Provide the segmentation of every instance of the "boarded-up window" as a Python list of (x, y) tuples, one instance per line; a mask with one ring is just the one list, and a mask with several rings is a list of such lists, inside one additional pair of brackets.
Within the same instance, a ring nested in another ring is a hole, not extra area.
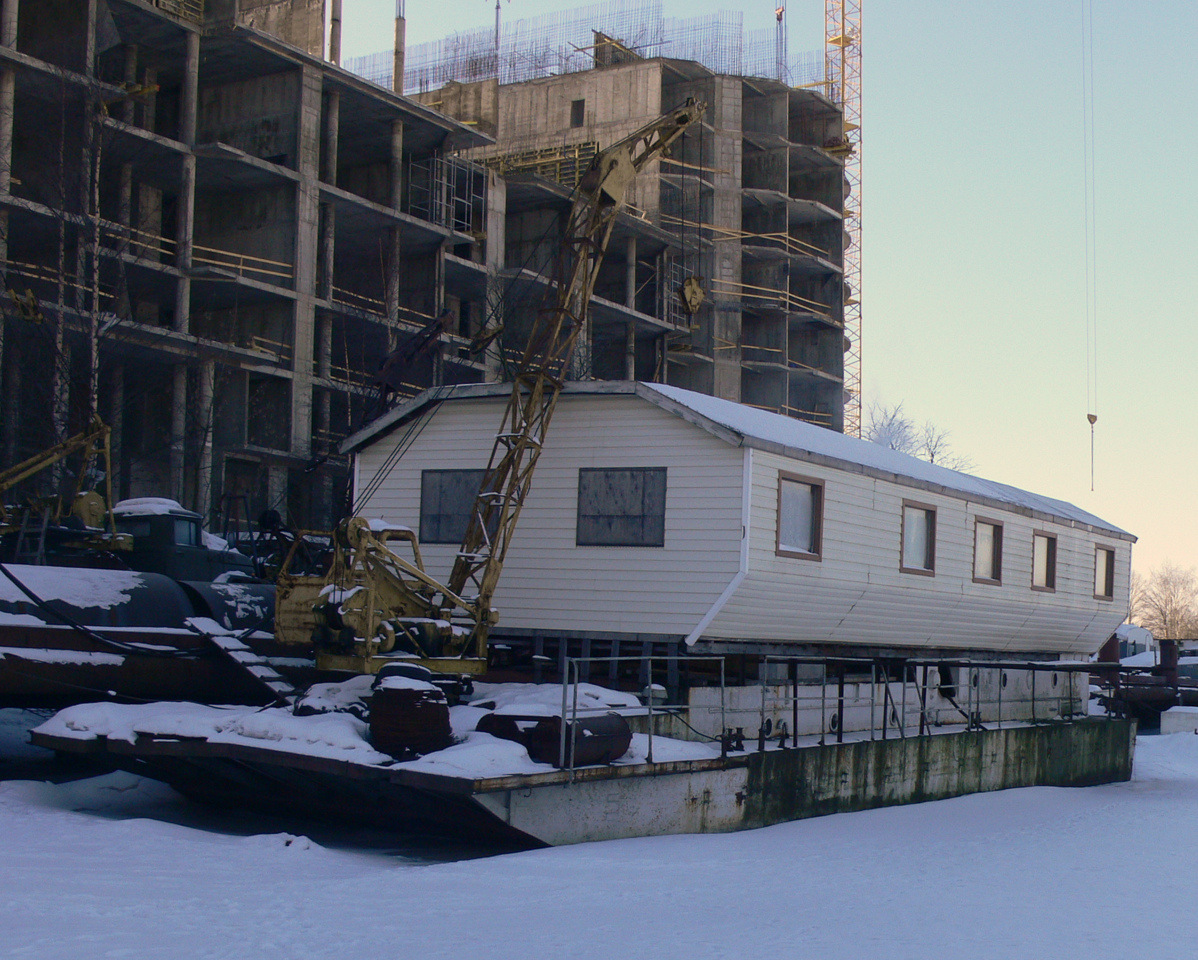
[(579, 468), (576, 544), (580, 546), (630, 546), (663, 547), (666, 494), (666, 468), (657, 468), (629, 468), (609, 469)]
[(484, 470), (423, 470), (422, 474), (421, 499), (420, 541), (426, 543), (460, 543), (465, 535), (469, 521), (485, 472)]
[(976, 523), (975, 536), (974, 581), (997, 584), (1001, 582), (1002, 556), (1002, 525), (978, 519)]
[(1032, 585), (1034, 589), (1051, 591), (1055, 589), (1056, 557), (1057, 538), (1048, 534), (1036, 533), (1033, 536), (1033, 568)]
[(902, 510), (902, 527), (901, 568), (904, 572), (919, 573), (929, 575), (933, 573), (935, 564), (935, 508), (921, 504), (904, 503)]
[(776, 550), (781, 555), (812, 559), (819, 559), (821, 551), (823, 484), (818, 480), (779, 474), (778, 526)]
[(1096, 599), (1112, 600), (1114, 596), (1114, 562), (1115, 550), (1098, 546), (1095, 551), (1095, 580), (1094, 595)]

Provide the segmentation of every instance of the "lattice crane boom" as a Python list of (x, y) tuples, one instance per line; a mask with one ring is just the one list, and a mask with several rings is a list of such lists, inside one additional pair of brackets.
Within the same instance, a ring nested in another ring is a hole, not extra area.
[(848, 189), (845, 212), (846, 247), (843, 260), (845, 285), (844, 308), (845, 335), (847, 342), (844, 370), (845, 408), (843, 429), (846, 434), (860, 436), (862, 422), (861, 390), (862, 384), (861, 249), (862, 181), (862, 0), (825, 0), (825, 85), (828, 97), (842, 107), (844, 118), (845, 155), (844, 166)]
[(539, 315), (522, 357), (467, 532), (447, 585), (455, 594), (476, 594), (476, 642), (484, 647), (491, 619), (490, 602), (543, 445), (544, 438), (576, 350), (580, 347), (575, 369), (581, 379), (590, 375), (588, 316), (591, 294), (617, 218), (625, 205), (628, 191), (637, 174), (663, 154), (705, 111), (705, 105), (691, 101), (600, 152), (580, 182), (564, 237), (557, 292)]

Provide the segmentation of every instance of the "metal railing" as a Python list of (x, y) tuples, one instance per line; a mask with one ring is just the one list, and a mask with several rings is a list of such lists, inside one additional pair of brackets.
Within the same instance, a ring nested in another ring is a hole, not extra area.
[[(562, 691), (562, 706), (558, 766), (563, 769), (574, 770), (574, 750), (569, 749), (568, 740), (578, 738), (574, 731), (576, 721), (585, 716), (606, 714), (613, 711), (612, 707), (580, 708), (578, 704), (578, 693), (585, 665), (588, 676), (590, 664), (617, 665), (623, 663), (638, 665), (645, 683), (643, 713), (646, 718), (647, 748), (646, 762), (653, 763), (653, 747), (655, 718), (683, 715), (689, 711), (688, 704), (655, 703), (657, 689), (665, 693), (665, 688), (653, 683), (655, 657), (616, 656), (605, 657), (565, 658)], [(719, 675), (721, 731), (724, 727), (723, 694), (726, 689), (725, 658), (719, 656), (686, 658), (690, 664), (708, 663), (719, 666)], [(624, 715), (637, 715), (641, 708), (616, 708), (623, 710)], [(726, 754), (727, 743), (721, 739), (721, 755)], [(659, 664), (665, 658), (656, 658)]]
[[(839, 744), (850, 731), (874, 739), (927, 735), (944, 728), (975, 730), (1000, 728), (1005, 724), (1033, 724), (1086, 716), (1085, 699), (1089, 683), (1079, 692), (1073, 678), (1091, 673), (1092, 664), (1055, 661), (982, 661), (965, 659), (817, 658), (766, 657), (760, 672), (760, 729), (775, 737), (778, 716), (789, 714), (788, 732), (795, 746), (799, 736), (816, 736), (821, 746), (831, 734)], [(772, 676), (783, 665), (789, 675), (781, 684)]]
[[(731, 752), (819, 746), (851, 740), (908, 738), (1068, 721), (1087, 715), (1088, 675), (1096, 666), (1087, 662), (945, 659), (762, 657), (756, 683), (729, 687), (724, 656), (698, 657), (628, 656), (563, 658), (558, 766), (566, 771), (575, 769), (573, 743), (578, 741), (577, 721), (615, 711), (644, 725), (647, 738), (646, 762), (654, 763), (654, 738), (711, 743), (723, 758)], [(614, 677), (620, 664), (636, 666), (641, 706), (624, 708), (579, 706), (579, 686), (591, 673), (591, 664), (608, 664)], [(673, 660), (706, 677), (704, 685), (691, 685), (686, 695), (668, 701), (665, 688), (654, 683), (655, 672)]]

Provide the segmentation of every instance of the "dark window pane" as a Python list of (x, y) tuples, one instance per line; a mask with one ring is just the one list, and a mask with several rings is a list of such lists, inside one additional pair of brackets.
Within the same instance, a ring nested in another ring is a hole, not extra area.
[(199, 526), (196, 521), (177, 517), (174, 522), (174, 539), (176, 544), (188, 546), (199, 546)]
[(470, 517), (485, 471), (481, 470), (422, 470), (420, 541), (428, 543), (460, 543), (465, 535)]
[(641, 468), (605, 469), (583, 468), (579, 471), (577, 526), (577, 545), (620, 546), (663, 546), (666, 491), (666, 468)]

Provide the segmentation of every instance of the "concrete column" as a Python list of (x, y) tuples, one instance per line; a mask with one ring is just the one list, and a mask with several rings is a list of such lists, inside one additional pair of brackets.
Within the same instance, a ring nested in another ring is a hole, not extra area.
[(171, 424), (170, 445), (170, 483), (171, 497), (186, 506), (184, 493), (185, 473), (186, 421), (187, 406), (186, 401), (187, 367), (181, 363), (172, 368)]
[(17, 40), (18, 19), (20, 0), (0, 0), (0, 44), (15, 48)]
[(175, 321), (174, 326), (177, 331), (187, 333), (190, 327), (190, 271), (192, 266), (196, 176), (196, 161), (194, 152), (197, 124), (198, 99), (199, 33), (188, 32), (186, 55), (179, 107), (179, 138), (189, 149), (182, 162), (181, 180), (177, 209), (176, 242), (176, 265), (180, 272), (176, 287)]
[[(123, 252), (131, 252), (132, 203), (133, 187), (133, 165), (124, 161), (120, 166), (119, 177), (118, 222), (124, 227)], [(121, 317), (128, 318), (132, 316), (126, 271), (122, 268), (118, 273), (117, 301), (114, 311)], [(137, 78), (138, 45), (128, 45), (125, 49), (123, 80), (129, 86), (136, 84)], [(135, 100), (127, 97), (120, 105), (121, 119), (130, 126), (135, 123)]]
[[(487, 199), (485, 254), (486, 276), (486, 298), (483, 326), (491, 327), (505, 323), (504, 302), (505, 285), (500, 275), (505, 265), (506, 181), (494, 171), (487, 171)], [(502, 370), (499, 360), (501, 341), (496, 341), (486, 351), (484, 358), (484, 379), (489, 382), (501, 380)]]
[(110, 440), (110, 454), (113, 497), (118, 501), (123, 498), (122, 491), (125, 480), (122, 461), (125, 390), (125, 373), (123, 364), (115, 364), (111, 370), (111, 378), (109, 386), (109, 413), (108, 422), (111, 429)]
[(311, 449), (315, 329), (316, 269), (319, 240), (319, 182), (322, 133), (321, 116), (322, 74), (317, 68), (305, 67), (301, 72), (297, 133), (297, 160), (298, 174), (294, 252), (296, 297), (294, 312), (292, 380), (291, 391), (291, 452), (306, 457)]
[[(325, 108), (321, 170), (321, 181), (336, 186), (339, 157), (339, 128), (340, 92), (331, 89), (325, 95)], [(322, 267), (318, 296), (331, 301), (334, 295), (335, 265), (336, 208), (332, 202), (321, 204), (320, 256)], [(316, 369), (318, 377), (328, 380), (331, 370), (332, 331), (331, 319), (327, 317), (317, 324)], [(328, 388), (316, 388), (314, 392), (315, 410), (315, 429), (324, 436), (330, 429), (330, 394)], [(338, 63), (340, 47), (340, 0), (334, 0), (334, 22), (337, 26), (330, 39), (330, 59)], [(328, 482), (326, 477), (321, 484), (323, 505), (328, 498), (323, 495)]]
[(98, 6), (98, 0), (86, 0), (86, 14), (81, 72), (86, 76), (91, 77), (95, 76), (95, 66)]
[[(188, 333), (190, 329), (190, 272), (192, 263), (196, 169), (194, 152), (198, 101), (199, 34), (188, 31), (179, 106), (179, 140), (189, 148), (182, 161), (180, 188), (177, 206), (176, 243), (176, 266), (180, 272), (176, 285), (174, 328), (177, 332)], [(187, 367), (181, 362), (173, 369), (171, 423), (170, 474), (172, 496), (184, 504), (187, 395)], [(155, 119), (151, 106), (147, 111), (151, 125)]]
[[(340, 94), (336, 91), (329, 91), (325, 96), (325, 107), (321, 171), (320, 180), (335, 187), (337, 179)], [(320, 242), (320, 257), (322, 266), (319, 296), (324, 299), (331, 299), (334, 279), (336, 211), (334, 204), (330, 202), (322, 204), (322, 222)]]
[[(11, 190), (11, 175), (15, 86), (15, 71), (6, 65), (0, 72), (0, 195), (8, 195)], [(0, 5), (0, 44), (12, 48), (16, 47), (19, 0), (1, 0)], [(0, 212), (0, 274), (7, 284), (8, 238), (9, 217), (6, 209)], [(9, 454), (7, 462), (15, 462), (15, 429), (16, 406), (10, 406), (11, 415), (5, 419), (5, 449)], [(6, 319), (0, 315), (0, 371), (3, 370)], [(19, 380), (20, 375), (11, 357), (9, 378)], [(13, 433), (13, 441), (8, 440), (10, 429)]]
[(342, 14), (342, 0), (332, 0), (330, 18), (329, 51), (329, 61), (340, 66), (341, 58)]
[[(386, 275), (384, 279), (385, 307), (388, 326), (388, 350), (393, 352), (398, 346), (399, 334), (396, 326), (399, 306), (401, 243), (401, 229), (397, 226), (389, 230), (389, 242), (385, 264)], [(390, 174), (391, 178), (391, 207), (400, 210), (402, 199), (402, 166), (404, 135), (403, 122), (396, 120), (392, 125)]]
[[(141, 99), (142, 121), (143, 128), (153, 133), (156, 125), (156, 111), (157, 93), (148, 93)], [(157, 85), (157, 68), (147, 67), (143, 74), (143, 86), (149, 88)], [(190, 46), (187, 53), (190, 60)]]
[(201, 434), (196, 483), (197, 492), (195, 510), (208, 521), (212, 517), (213, 436), (214, 425), (213, 406), (215, 371), (215, 363), (211, 360), (205, 360), (200, 363), (198, 388), (199, 404), (199, 417)]
[(404, 16), (404, 0), (396, 0), (396, 13), (393, 52), (393, 80), (392, 87), (394, 92), (402, 94), (404, 86), (405, 51), (406, 45), (406, 22)]

